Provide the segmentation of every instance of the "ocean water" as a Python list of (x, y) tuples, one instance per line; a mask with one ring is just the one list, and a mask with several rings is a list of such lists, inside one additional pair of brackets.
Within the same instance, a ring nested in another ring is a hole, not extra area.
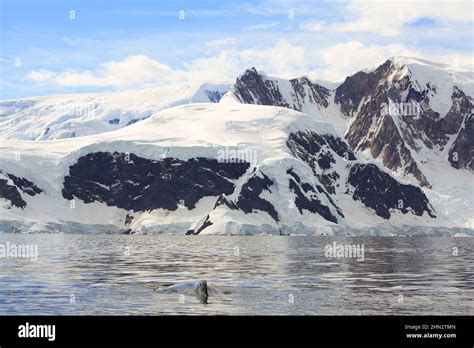
[[(84, 235), (66, 234), (0, 234), (0, 249), (29, 245), (37, 246), (37, 259), (21, 258), (0, 253), (0, 315), (165, 315), (169, 314), (206, 315), (226, 314), (235, 315), (392, 315), (465, 315), (474, 313), (474, 238), (420, 237), (328, 237), (247, 236)], [(167, 285), (204, 280), (208, 282), (210, 293), (208, 303), (204, 304), (191, 293), (176, 293), (161, 290)], [(354, 246), (360, 253), (355, 255), (330, 253), (328, 248)]]

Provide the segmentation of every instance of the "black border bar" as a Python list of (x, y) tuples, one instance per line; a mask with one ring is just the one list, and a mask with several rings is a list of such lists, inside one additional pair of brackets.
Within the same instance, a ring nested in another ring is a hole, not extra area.
[[(148, 316), (15, 316), (0, 316), (0, 347), (30, 346), (99, 345), (122, 345), (137, 346), (162, 344), (175, 346), (218, 345), (284, 345), (292, 347), (306, 345), (331, 345), (355, 346), (359, 345), (424, 346), (474, 347), (474, 321), (472, 316), (302, 316), (295, 317), (285, 316)], [(55, 325), (56, 340), (52, 343), (46, 338), (18, 338), (19, 326), (28, 323), (38, 325)], [(457, 338), (407, 338), (407, 333), (418, 333), (431, 335), (435, 333), (455, 333)], [(414, 331), (417, 326), (421, 328)]]

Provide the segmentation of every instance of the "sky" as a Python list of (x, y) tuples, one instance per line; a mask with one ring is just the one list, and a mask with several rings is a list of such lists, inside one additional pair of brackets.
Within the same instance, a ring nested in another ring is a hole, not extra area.
[(247, 69), (253, 67), (270, 75), (285, 78), (307, 76), (312, 79), (338, 81), (359, 70), (376, 66), (392, 56), (412, 56), (452, 65), (460, 69), (473, 70), (474, 26), (473, 2), (456, 0), (438, 1), (372, 1), (263, 0), (259, 1), (199, 0), (182, 1), (108, 0), (0, 0), (0, 100), (52, 94), (111, 91), (156, 85), (197, 81), (202, 82), (230, 82)]

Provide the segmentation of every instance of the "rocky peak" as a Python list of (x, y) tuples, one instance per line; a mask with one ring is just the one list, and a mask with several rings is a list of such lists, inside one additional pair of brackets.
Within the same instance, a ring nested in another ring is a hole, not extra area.
[(372, 72), (367, 72), (361, 71), (354, 74), (355, 75), (348, 76), (342, 84), (336, 88), (335, 95), (335, 102), (340, 105), (341, 111), (347, 116), (355, 116), (355, 112), (358, 110), (360, 103), (373, 94), (383, 79), (387, 77), (388, 73), (394, 69), (394, 66), (390, 60), (388, 60)]
[(326, 108), (329, 104), (328, 99), (331, 94), (330, 90), (318, 84), (313, 82), (308, 77), (301, 77), (289, 80), (270, 77), (258, 71), (252, 67), (239, 76), (230, 91), (238, 101), (247, 104), (269, 105), (285, 107), (300, 111), (311, 113), (312, 110), (321, 107)]
[(268, 80), (266, 76), (257, 72), (256, 68), (249, 68), (242, 75), (238, 77), (234, 85), (231, 90), (240, 102), (247, 104), (271, 105), (289, 107), (291, 106), (283, 100), (284, 99), (277, 85), (272, 80)]

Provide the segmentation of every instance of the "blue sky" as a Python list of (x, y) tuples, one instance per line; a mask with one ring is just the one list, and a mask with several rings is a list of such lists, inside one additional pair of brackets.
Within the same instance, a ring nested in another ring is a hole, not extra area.
[(48, 94), (115, 90), (157, 84), (176, 83), (193, 80), (206, 81), (229, 81), (251, 65), (275, 76), (290, 77), (306, 75), (312, 78), (336, 81), (357, 70), (375, 65), (394, 55), (411, 55), (454, 65), (460, 68), (472, 70), (473, 42), (473, 5), (471, 1), (336, 1), (268, 0), (243, 2), (233, 1), (127, 1), (120, 0), (43, 1), (1, 0), (0, 98), (5, 99)]

